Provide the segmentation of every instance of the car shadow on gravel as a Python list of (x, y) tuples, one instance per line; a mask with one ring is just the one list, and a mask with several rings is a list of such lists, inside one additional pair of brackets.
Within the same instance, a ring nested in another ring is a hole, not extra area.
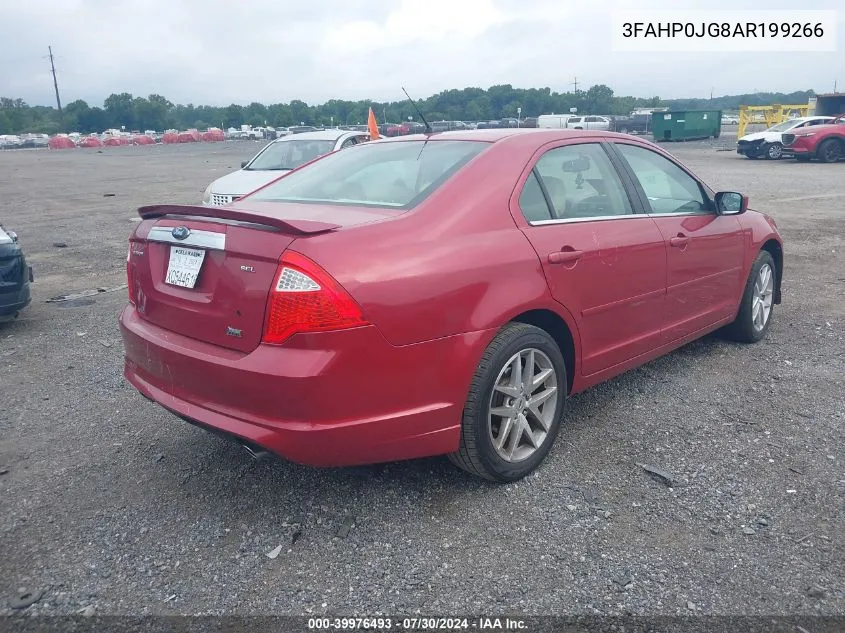
[[(442, 457), (342, 468), (314, 468), (293, 463), (269, 454), (256, 461), (236, 442), (191, 426), (161, 411), (163, 423), (174, 425), (172, 431), (155, 450), (165, 449), (166, 455), (150, 482), (152, 496), (174, 496), (173, 481), (180, 482), (178, 495), (205, 497), (221, 489), (228, 491), (224, 497), (215, 497), (215, 504), (231, 505), (230, 512), (242, 512), (251, 504), (277, 506), (294, 514), (313, 503), (344, 506), (354, 499), (366, 498), (373, 503), (395, 502), (399, 499), (428, 500), (434, 514), (443, 514), (464, 495), (495, 494), (501, 485), (469, 476)], [(723, 354), (731, 344), (711, 336), (691, 343), (674, 352), (572, 398), (559, 437), (547, 463), (563, 458), (571, 452), (578, 454), (590, 451), (602, 429), (595, 427), (595, 419), (605, 426), (623, 426), (617, 414), (632, 395), (671, 381), (681, 365), (685, 373), (704, 359)]]

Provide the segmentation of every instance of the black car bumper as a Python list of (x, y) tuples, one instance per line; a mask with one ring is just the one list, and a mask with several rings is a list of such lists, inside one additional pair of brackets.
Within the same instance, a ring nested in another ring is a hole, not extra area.
[(740, 142), (737, 146), (737, 153), (749, 157), (757, 157), (763, 155), (763, 148), (766, 143), (760, 142)]
[(30, 289), (30, 284), (34, 279), (32, 269), (27, 263), (17, 243), (0, 245), (0, 322), (11, 320), (17, 317), (18, 313), (31, 302)]
[(19, 312), (29, 305), (31, 301), (30, 290), (30, 285), (27, 283), (21, 286), (16, 292), (4, 293), (0, 294), (0, 322), (13, 320), (18, 316)]

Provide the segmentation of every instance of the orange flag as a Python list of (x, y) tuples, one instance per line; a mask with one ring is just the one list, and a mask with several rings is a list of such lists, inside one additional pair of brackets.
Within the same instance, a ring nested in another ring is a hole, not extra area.
[(372, 141), (380, 138), (378, 127), (374, 113), (372, 107), (369, 108), (368, 123), (368, 130)]

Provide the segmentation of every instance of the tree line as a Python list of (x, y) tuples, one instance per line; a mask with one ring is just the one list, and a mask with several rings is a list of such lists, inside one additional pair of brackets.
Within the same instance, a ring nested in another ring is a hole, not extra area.
[[(216, 106), (175, 104), (157, 93), (144, 97), (121, 93), (110, 95), (101, 106), (91, 106), (82, 99), (65, 104), (61, 118), (56, 108), (49, 106), (30, 106), (21, 99), (0, 98), (0, 134), (76, 132), (93, 133), (120, 127), (132, 131), (220, 127), (225, 128), (243, 125), (285, 127), (302, 124), (320, 126), (366, 124), (369, 107), (373, 107), (379, 122), (398, 122), (417, 117), (414, 107), (406, 99), (389, 102), (353, 101), (334, 99), (319, 105), (311, 105), (296, 99), (289, 103)], [(522, 89), (506, 84), (483, 89), (471, 87), (444, 91), (415, 102), (429, 121), (440, 120), (485, 121), (517, 116), (519, 108), (523, 118), (548, 113), (569, 113), (574, 106), (580, 114), (627, 114), (637, 107), (669, 107), (675, 109), (711, 109), (736, 110), (742, 105), (803, 104), (815, 93), (811, 90), (788, 93), (758, 93), (718, 97), (711, 99), (670, 99), (617, 96), (607, 85), (594, 85), (587, 90), (559, 93), (547, 88)]]

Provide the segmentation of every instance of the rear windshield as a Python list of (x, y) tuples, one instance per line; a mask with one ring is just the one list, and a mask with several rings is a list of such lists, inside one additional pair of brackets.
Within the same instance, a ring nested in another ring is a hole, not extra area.
[(468, 141), (420, 141), (368, 143), (335, 153), (297, 172), (292, 173), (252, 195), (251, 199), (269, 201), (358, 205), (409, 209), (416, 205), (452, 176), (455, 172), (490, 145), (486, 142)]
[(251, 161), (245, 169), (250, 170), (291, 170), (324, 154), (330, 153), (334, 149), (335, 141), (331, 140), (292, 140), (282, 140), (269, 144), (266, 149)]

